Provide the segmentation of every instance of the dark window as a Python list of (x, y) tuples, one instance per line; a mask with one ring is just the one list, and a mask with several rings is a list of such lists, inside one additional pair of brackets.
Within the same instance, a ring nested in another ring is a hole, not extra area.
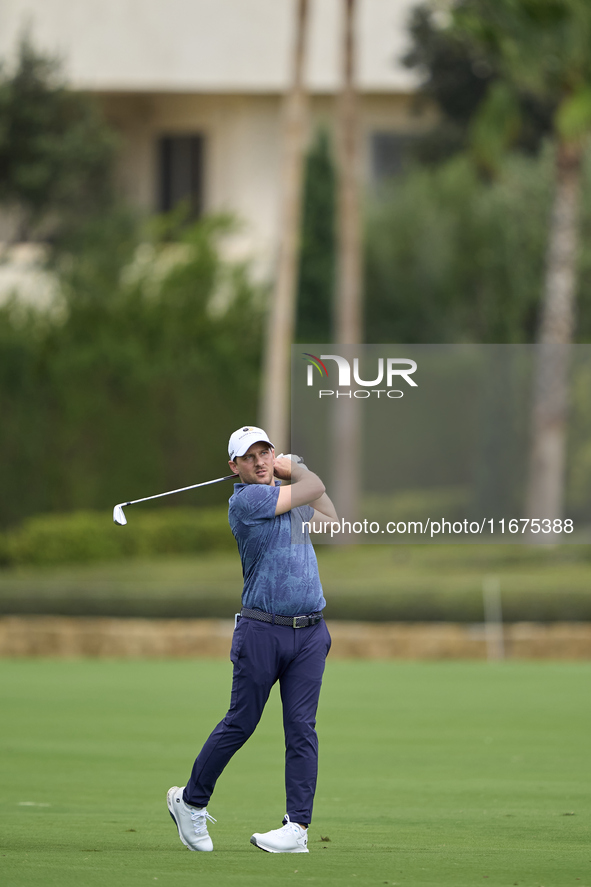
[(184, 201), (189, 205), (191, 219), (199, 218), (203, 210), (203, 168), (204, 140), (202, 135), (185, 135), (183, 136), (164, 136), (159, 139), (159, 210), (165, 212), (174, 208), (179, 202)]
[(415, 139), (412, 135), (378, 131), (371, 134), (371, 171), (373, 181), (378, 182), (402, 172), (410, 152), (411, 147)]

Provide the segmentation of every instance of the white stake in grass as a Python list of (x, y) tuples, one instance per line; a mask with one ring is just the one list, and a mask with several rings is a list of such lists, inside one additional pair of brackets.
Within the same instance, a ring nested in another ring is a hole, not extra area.
[(499, 661), (505, 658), (500, 579), (496, 576), (486, 576), (483, 581), (483, 598), (485, 621), (485, 628), (487, 648), (487, 657), (489, 661)]

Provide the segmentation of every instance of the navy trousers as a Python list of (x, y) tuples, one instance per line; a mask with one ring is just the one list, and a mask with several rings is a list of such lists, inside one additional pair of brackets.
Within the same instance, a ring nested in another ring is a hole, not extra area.
[(200, 807), (207, 805), (218, 778), (231, 758), (253, 733), (259, 721), (273, 685), (279, 680), (282, 704), (286, 751), (285, 762), (286, 810), (292, 822), (310, 824), (318, 770), (318, 742), (315, 728), (317, 708), (326, 657), (332, 642), (324, 620), (313, 626), (298, 629), (266, 623), (242, 617), (235, 628), (230, 657), (234, 666), (230, 708), (224, 718), (211, 733), (195, 762), (183, 796), (186, 803)]

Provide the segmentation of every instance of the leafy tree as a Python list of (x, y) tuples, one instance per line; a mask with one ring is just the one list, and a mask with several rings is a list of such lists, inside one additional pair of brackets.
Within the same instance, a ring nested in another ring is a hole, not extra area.
[(28, 239), (42, 231), (54, 238), (69, 227), (75, 226), (80, 218), (105, 207), (112, 200), (111, 173), (116, 145), (115, 136), (103, 119), (96, 101), (88, 95), (68, 89), (64, 81), (57, 61), (36, 51), (26, 36), (21, 42), (16, 65), (12, 71), (0, 67), (0, 203), (17, 210), (20, 221), (19, 240)]
[[(464, 33), (453, 26), (453, 16), (436, 9), (432, 3), (423, 3), (412, 11), (409, 23), (409, 30), (412, 46), (402, 61), (407, 67), (417, 70), (422, 79), (417, 99), (419, 103), (427, 101), (436, 107), (439, 119), (434, 128), (414, 142), (414, 153), (421, 162), (438, 162), (466, 149), (471, 144), (471, 127), (475, 116), (489, 94), (489, 89), (502, 79), (503, 74), (498, 55), (491, 47), (471, 42)], [(539, 150), (543, 141), (552, 131), (552, 115), (555, 109), (555, 102), (547, 96), (542, 96), (522, 84), (517, 91), (515, 99), (519, 112), (519, 126), (512, 132), (513, 146), (531, 154)], [(477, 0), (460, 0), (454, 7), (456, 15), (462, 10), (477, 10)]]
[[(553, 149), (549, 144), (536, 159), (509, 153), (501, 162), (498, 176), (490, 182), (482, 179), (464, 153), (436, 166), (416, 166), (392, 181), (368, 204), (366, 216), (365, 259), (366, 325), (368, 342), (445, 342), (532, 343), (536, 340), (541, 286), (544, 280), (549, 218), (553, 191)], [(580, 222), (581, 233), (577, 264), (578, 288), (577, 343), (591, 343), (591, 152), (586, 152)]]
[[(251, 422), (256, 411), (262, 316), (259, 291), (249, 282), (248, 268), (223, 262), (218, 243), (231, 224), (228, 218), (206, 219), (188, 226), (183, 208), (151, 222), (143, 232), (132, 212), (118, 205), (110, 182), (116, 142), (91, 98), (66, 89), (55, 61), (38, 54), (25, 39), (14, 72), (0, 75), (0, 201), (22, 221), (19, 237), (41, 237), (51, 242), (51, 265), (60, 293), (48, 311), (28, 309), (16, 299), (0, 307), (0, 488), (0, 525), (9, 525), (32, 513), (107, 507), (136, 490), (165, 490), (185, 485), (187, 478), (215, 476), (226, 471), (222, 443), (238, 423)], [(205, 504), (213, 494), (207, 488), (198, 501)]]
[(464, 154), (435, 166), (414, 166), (405, 176), (394, 179), (386, 190), (369, 204), (367, 212), (365, 254), (366, 326), (368, 341), (420, 343), (445, 342), (521, 343), (534, 341), (547, 233), (546, 219), (551, 202), (552, 152), (546, 149), (537, 160), (516, 155), (505, 157), (497, 180), (484, 181)]
[[(0, 525), (9, 525), (33, 513), (95, 508), (106, 509), (127, 496), (175, 488), (225, 473), (224, 442), (237, 425), (251, 421), (256, 410), (262, 323), (261, 297), (249, 281), (247, 268), (227, 264), (220, 256), (218, 241), (230, 224), (226, 218), (207, 219), (178, 231), (177, 216), (152, 228), (150, 240), (134, 241), (124, 216), (114, 225), (112, 217), (94, 221), (80, 235), (73, 253), (62, 252), (56, 266), (63, 297), (49, 312), (27, 311), (18, 302), (0, 307), (0, 485), (4, 491), (0, 504)], [(219, 493), (207, 488), (198, 495), (200, 505), (219, 500)], [(193, 503), (189, 493), (178, 505)]]

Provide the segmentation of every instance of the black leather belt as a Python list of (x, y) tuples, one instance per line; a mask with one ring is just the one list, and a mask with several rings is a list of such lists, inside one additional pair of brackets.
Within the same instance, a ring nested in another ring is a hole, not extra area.
[(285, 616), (270, 614), (260, 610), (254, 610), (242, 608), (240, 614), (241, 617), (249, 618), (268, 623), (289, 626), (293, 628), (299, 628), (308, 627), (316, 624), (323, 619), (323, 614), (319, 612), (307, 615), (291, 616)]

